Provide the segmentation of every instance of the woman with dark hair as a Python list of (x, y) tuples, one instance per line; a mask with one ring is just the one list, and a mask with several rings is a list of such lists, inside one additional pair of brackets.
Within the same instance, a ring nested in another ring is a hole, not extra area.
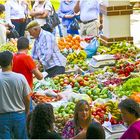
[(45, 103), (47, 104), (38, 104), (35, 108), (32, 114), (31, 123), (31, 129), (30, 133), (31, 139), (58, 139), (62, 138), (54, 131), (54, 123), (55, 119), (54, 117), (53, 106), (51, 104)]
[(124, 99), (126, 100), (121, 101), (119, 105), (119, 107), (121, 111), (123, 121), (127, 123), (126, 124), (128, 125), (128, 128), (126, 132), (122, 135), (120, 139), (140, 139), (140, 107), (138, 103), (131, 99)]
[(105, 133), (104, 129), (100, 123), (98, 122), (94, 122), (90, 124), (87, 130), (86, 137), (86, 139), (105, 139)]
[(74, 115), (74, 119), (67, 122), (62, 132), (62, 137), (65, 138), (81, 139), (85, 139), (86, 137), (86, 132), (89, 125), (92, 121), (91, 113), (91, 109), (87, 101), (85, 100), (79, 100), (76, 105), (75, 108)]

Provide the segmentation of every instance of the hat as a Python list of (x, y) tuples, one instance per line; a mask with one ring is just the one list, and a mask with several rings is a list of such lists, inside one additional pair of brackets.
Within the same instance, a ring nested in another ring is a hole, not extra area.
[(28, 29), (38, 26), (40, 26), (38, 22), (34, 20), (30, 22), (29, 22), (26, 27), (26, 30), (30, 30)]

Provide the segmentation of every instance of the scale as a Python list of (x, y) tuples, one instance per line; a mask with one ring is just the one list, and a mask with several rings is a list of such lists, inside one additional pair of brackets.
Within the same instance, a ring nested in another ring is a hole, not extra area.
[(106, 136), (107, 139), (116, 138), (120, 138), (122, 135), (127, 129), (124, 125), (120, 124), (118, 124), (114, 125), (104, 126), (105, 130)]
[(116, 61), (114, 55), (95, 55), (95, 57), (94, 55), (89, 63), (91, 67), (92, 66), (94, 68), (101, 68), (105, 66), (111, 66), (115, 65)]

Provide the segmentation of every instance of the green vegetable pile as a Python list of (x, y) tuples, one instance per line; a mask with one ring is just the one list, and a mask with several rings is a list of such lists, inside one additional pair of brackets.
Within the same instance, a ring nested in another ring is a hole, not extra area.
[(136, 77), (138, 78), (132, 78), (128, 80), (122, 85), (118, 87), (116, 87), (115, 91), (115, 95), (116, 94), (120, 97), (125, 96), (129, 96), (134, 92), (140, 92), (140, 77)]

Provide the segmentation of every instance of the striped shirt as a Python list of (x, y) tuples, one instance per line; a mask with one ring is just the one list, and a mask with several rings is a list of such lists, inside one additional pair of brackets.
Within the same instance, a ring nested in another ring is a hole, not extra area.
[(49, 69), (55, 66), (64, 66), (65, 68), (66, 62), (66, 58), (61, 54), (59, 49), (56, 43), (54, 35), (48, 32), (41, 29), (41, 31), (39, 37), (35, 39), (34, 46), (32, 50), (32, 55), (33, 59), (36, 59), (40, 61), (46, 69)]

